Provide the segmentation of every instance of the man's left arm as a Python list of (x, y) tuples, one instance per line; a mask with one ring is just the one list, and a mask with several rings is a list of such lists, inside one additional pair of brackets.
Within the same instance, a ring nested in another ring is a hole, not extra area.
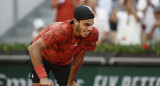
[(75, 78), (77, 73), (78, 73), (78, 71), (80, 68), (83, 62), (84, 58), (84, 56), (86, 52), (85, 50), (81, 50), (74, 58), (71, 68), (71, 69), (69, 77), (67, 86), (78, 86), (78, 84), (76, 85), (74, 81)]

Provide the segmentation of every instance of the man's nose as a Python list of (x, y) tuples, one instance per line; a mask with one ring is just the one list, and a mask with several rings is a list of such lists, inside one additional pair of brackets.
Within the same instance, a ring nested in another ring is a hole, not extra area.
[(92, 29), (92, 27), (89, 27), (88, 30), (91, 31)]

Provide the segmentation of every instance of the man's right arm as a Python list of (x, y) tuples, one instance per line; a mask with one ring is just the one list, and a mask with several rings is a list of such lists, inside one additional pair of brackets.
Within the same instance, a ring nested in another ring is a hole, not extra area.
[(42, 59), (41, 50), (45, 48), (46, 48), (46, 46), (42, 39), (41, 38), (39, 39), (33, 43), (33, 44), (28, 47), (29, 52), (31, 59), (31, 60), (33, 64), (33, 66), (37, 66), (42, 64)]
[[(46, 48), (46, 46), (44, 42), (40, 37), (38, 40), (33, 43), (33, 44), (28, 47), (29, 52), (33, 66), (34, 66), (34, 68), (39, 66), (42, 65), (43, 65), (41, 51), (42, 49)], [(40, 84), (46, 85), (47, 86), (51, 86), (52, 82), (47, 78), (47, 76), (43, 77), (41, 77), (40, 80)], [(35, 71), (37, 72), (36, 69)], [(45, 70), (44, 72), (46, 73)]]

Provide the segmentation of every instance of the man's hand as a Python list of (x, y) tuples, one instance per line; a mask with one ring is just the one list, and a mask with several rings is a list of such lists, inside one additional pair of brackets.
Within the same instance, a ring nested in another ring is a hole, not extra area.
[(80, 86), (74, 81), (72, 84), (68, 84), (67, 86)]
[(53, 82), (46, 77), (44, 77), (40, 79), (40, 85), (43, 86), (53, 86)]
[(74, 80), (73, 85), (74, 86), (78, 86), (78, 85)]

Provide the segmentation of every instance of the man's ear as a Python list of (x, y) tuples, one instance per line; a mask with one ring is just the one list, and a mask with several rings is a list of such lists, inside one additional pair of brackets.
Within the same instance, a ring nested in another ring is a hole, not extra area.
[(79, 21), (78, 23), (78, 20), (75, 19), (73, 20), (75, 25), (78, 25)]

